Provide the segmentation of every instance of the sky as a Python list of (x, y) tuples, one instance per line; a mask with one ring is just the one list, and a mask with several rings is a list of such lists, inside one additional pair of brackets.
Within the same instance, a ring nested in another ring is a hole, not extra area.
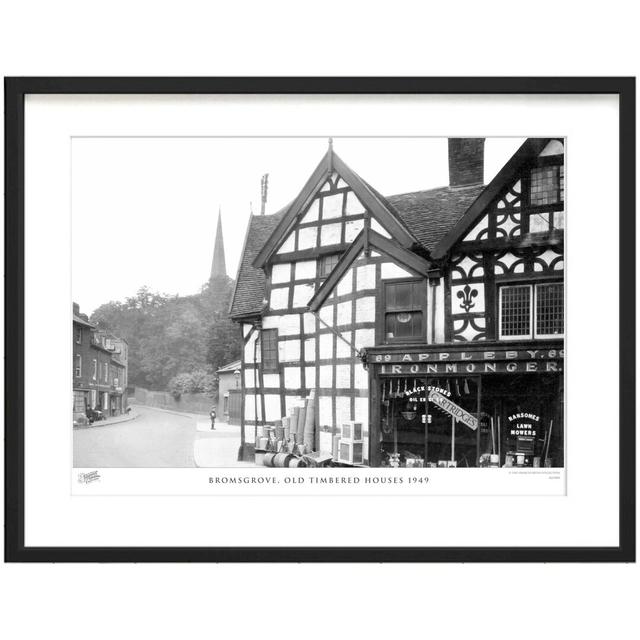
[[(89, 314), (106, 301), (124, 300), (145, 285), (162, 293), (186, 295), (198, 292), (209, 277), (218, 215), (221, 211), (228, 274), (235, 279), (251, 207), (256, 215), (260, 210), (260, 181), (263, 174), (270, 173), (266, 214), (274, 213), (294, 199), (326, 151), (327, 138), (113, 137), (89, 137), (72, 139), (72, 293), (82, 312)], [(447, 139), (443, 138), (336, 138), (333, 142), (335, 152), (365, 180), (385, 196), (448, 185)], [(485, 145), (485, 183), (492, 179), (525, 138), (487, 138)]]

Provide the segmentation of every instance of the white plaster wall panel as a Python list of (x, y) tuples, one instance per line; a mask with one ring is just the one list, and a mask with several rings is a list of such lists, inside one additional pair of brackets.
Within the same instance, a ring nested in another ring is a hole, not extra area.
[(563, 271), (564, 265), (563, 260), (557, 260), (559, 261), (555, 263), (553, 268), (555, 272), (556, 271)]
[(294, 287), (293, 302), (293, 307), (307, 307), (309, 302), (312, 297), (314, 293), (314, 286), (311, 284), (304, 284), (302, 285), (297, 285)]
[(333, 357), (333, 349), (334, 333), (324, 333), (319, 336), (319, 348), (318, 359), (329, 359)]
[(374, 329), (359, 329), (355, 331), (355, 346), (359, 349), (365, 347), (369, 347), (374, 346), (375, 342), (375, 333)]
[(280, 325), (280, 320), (281, 316), (275, 315), (267, 315), (263, 317), (262, 326), (265, 329), (278, 329)]
[(285, 388), (290, 389), (297, 389), (301, 387), (301, 376), (300, 367), (284, 367), (284, 384)]
[(316, 371), (315, 367), (305, 367), (305, 384), (308, 389), (312, 389), (316, 387)]
[(304, 223), (317, 221), (319, 217), (319, 203), (318, 199), (314, 199), (311, 204), (307, 212), (302, 219), (301, 222)]
[(351, 409), (351, 399), (346, 396), (336, 396), (336, 426), (340, 426), (344, 423), (348, 422), (352, 420)]
[(387, 230), (374, 218), (372, 216), (371, 221), (371, 229), (381, 235), (387, 238), (391, 238), (391, 236)]
[(339, 282), (335, 290), (337, 293), (337, 295), (345, 295), (353, 293), (353, 268), (350, 268)]
[(278, 388), (280, 385), (280, 375), (277, 373), (263, 373), (263, 384), (264, 388)]
[(332, 399), (331, 397), (319, 396), (319, 414), (318, 418), (319, 420), (320, 426), (333, 426)]
[(340, 193), (332, 196), (326, 196), (323, 198), (322, 211), (322, 219), (325, 220), (331, 218), (336, 218), (342, 216), (342, 210), (344, 194)]
[(322, 193), (331, 191), (331, 185), (329, 181), (326, 181), (322, 187), (321, 186), (320, 192)]
[(267, 421), (274, 421), (281, 418), (281, 411), (280, 398), (279, 394), (265, 394), (264, 398), (265, 400), (265, 417)]
[(337, 325), (340, 326), (351, 324), (352, 320), (352, 304), (350, 300), (345, 302), (339, 303), (337, 305)]
[(289, 291), (289, 287), (279, 287), (271, 290), (269, 307), (274, 310), (279, 310), (287, 308), (288, 304)]
[(395, 264), (390, 262), (384, 262), (381, 266), (381, 279), (387, 279), (408, 277), (412, 277), (415, 275), (407, 270), (406, 270)]
[(306, 249), (315, 248), (317, 244), (317, 227), (313, 226), (314, 227), (306, 227), (298, 229), (298, 250), (302, 250)]
[(354, 215), (363, 214), (366, 210), (355, 194), (351, 191), (349, 191), (346, 198), (345, 211), (346, 215)]
[(244, 411), (245, 409), (245, 419), (248, 420), (252, 420), (252, 421), (256, 419), (256, 399), (257, 401), (257, 414), (258, 420), (262, 420), (261, 407), (261, 401), (260, 396), (256, 396), (253, 394), (247, 394), (246, 397)]
[(336, 370), (335, 374), (336, 378), (336, 382), (335, 387), (341, 389), (351, 389), (351, 365), (347, 364), (336, 365)]
[(345, 242), (349, 243), (354, 241), (364, 226), (364, 220), (353, 220), (347, 222), (345, 226)]
[(316, 319), (314, 315), (310, 313), (305, 313), (303, 317), (304, 323), (304, 334), (315, 334), (316, 330)]
[(244, 383), (246, 388), (256, 388), (255, 379), (255, 369), (244, 369)]
[(293, 252), (295, 248), (295, 229), (287, 237), (277, 252), (279, 254)]
[(324, 388), (329, 388), (333, 386), (333, 369), (332, 365), (323, 365), (319, 367), (319, 387)]
[[(480, 283), (468, 285), (456, 285), (451, 287), (451, 295), (452, 313), (465, 313), (467, 310), (462, 305), (465, 301), (469, 301), (473, 306), (469, 308), (467, 312), (476, 313), (484, 312), (485, 306), (484, 285)], [(465, 287), (470, 287), (469, 291), (465, 292)], [(475, 290), (476, 294), (472, 295)]]
[(242, 330), (244, 338), (245, 337), (247, 336), (252, 327), (252, 325), (247, 323), (243, 323), (242, 326)]
[(357, 267), (357, 277), (356, 281), (357, 285), (357, 290), (361, 291), (369, 289), (375, 289), (375, 264), (366, 264), (368, 265)]
[(280, 340), (278, 344), (278, 356), (280, 362), (292, 362), (300, 360), (300, 340), (296, 339)]
[[(258, 332), (254, 332), (247, 342), (244, 347), (244, 359), (245, 363), (254, 363), (254, 345), (258, 337)], [(260, 362), (260, 345), (258, 345), (256, 356), (256, 362)]]
[(344, 188), (348, 186), (344, 180), (343, 181), (342, 177), (339, 177), (336, 186), (336, 188)]
[[(325, 326), (333, 327), (334, 305), (326, 305), (321, 307), (318, 314), (320, 319), (321, 319)], [(323, 328), (322, 323), (321, 324), (321, 328)]]
[(352, 332), (350, 331), (340, 333), (345, 340), (340, 339), (336, 339), (336, 358), (347, 358), (355, 355), (352, 348), (347, 343), (352, 343)]
[(306, 261), (300, 261), (295, 263), (295, 272), (294, 276), (296, 280), (312, 279), (316, 277), (316, 260), (308, 260)]
[(291, 263), (277, 263), (272, 266), (271, 280), (272, 284), (276, 284), (288, 282), (291, 280)]
[(316, 356), (316, 338), (310, 338), (305, 340), (304, 345), (304, 358), (306, 362), (315, 362)]
[(372, 250), (371, 253), (371, 257), (377, 258), (382, 257), (380, 253), (376, 251)]
[(474, 241), (474, 240), (486, 238), (487, 234), (488, 226), (488, 216), (485, 215), (468, 233), (464, 236), (463, 241)]
[(291, 314), (287, 315), (281, 316), (279, 330), (279, 336), (290, 335), (295, 335), (300, 333), (300, 320), (298, 314)]
[(356, 316), (355, 321), (356, 323), (369, 322), (375, 322), (375, 297), (371, 296), (365, 296), (356, 300)]
[(360, 362), (356, 362), (354, 366), (354, 388), (359, 389), (368, 389), (368, 373)]
[(325, 246), (329, 245), (338, 244), (341, 242), (341, 235), (342, 223), (336, 223), (334, 224), (327, 224), (322, 226), (321, 231), (321, 238), (320, 242), (321, 246)]

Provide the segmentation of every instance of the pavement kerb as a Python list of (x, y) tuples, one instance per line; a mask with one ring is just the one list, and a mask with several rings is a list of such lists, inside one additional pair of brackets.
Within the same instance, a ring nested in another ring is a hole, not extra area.
[(74, 426), (73, 429), (83, 429), (97, 427), (104, 427), (123, 423), (135, 420), (140, 417), (139, 414), (132, 414), (134, 413), (128, 415), (111, 419), (104, 420), (100, 421), (95, 421), (91, 424)]

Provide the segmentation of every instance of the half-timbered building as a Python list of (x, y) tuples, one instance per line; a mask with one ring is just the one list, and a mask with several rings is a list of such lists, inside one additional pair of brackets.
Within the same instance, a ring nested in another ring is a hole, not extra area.
[(332, 437), (344, 422), (354, 421), (364, 424), (364, 463), (373, 466), (444, 466), (563, 465), (562, 368), (564, 352), (563, 330), (564, 158), (561, 139), (528, 139), (487, 185), (483, 184), (484, 139), (449, 139), (450, 185), (420, 192), (383, 196), (344, 162), (330, 147), (296, 198), (276, 215), (251, 216), (229, 313), (242, 329), (243, 442), (249, 455), (259, 426), (276, 422), (315, 389), (316, 450), (331, 450)]

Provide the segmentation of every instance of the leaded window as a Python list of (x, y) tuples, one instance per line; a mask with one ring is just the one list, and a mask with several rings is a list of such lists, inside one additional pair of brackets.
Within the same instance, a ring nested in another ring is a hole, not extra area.
[(558, 165), (548, 165), (532, 168), (531, 173), (530, 200), (531, 206), (540, 206), (562, 202), (564, 201), (564, 164)]
[(320, 278), (324, 278), (328, 277), (333, 270), (337, 264), (340, 258), (340, 254), (338, 253), (323, 256), (320, 260)]
[(278, 367), (278, 333), (277, 329), (264, 329), (261, 333), (261, 354), (263, 370), (266, 371), (277, 371)]
[(501, 339), (522, 339), (560, 337), (564, 334), (564, 310), (563, 283), (548, 283), (513, 285), (500, 287), (499, 294), (499, 335)]

